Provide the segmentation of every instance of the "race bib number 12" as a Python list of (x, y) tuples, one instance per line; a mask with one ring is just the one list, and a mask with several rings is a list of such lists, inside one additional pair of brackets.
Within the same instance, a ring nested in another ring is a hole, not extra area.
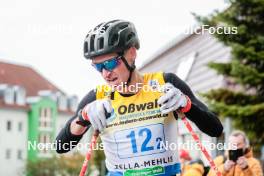
[(135, 128), (128, 129), (115, 132), (115, 139), (117, 146), (117, 150), (119, 158), (127, 158), (139, 156), (155, 154), (157, 153), (161, 153), (165, 151), (162, 144), (165, 140), (164, 135), (164, 128), (163, 124), (154, 124), (152, 125), (142, 126)]

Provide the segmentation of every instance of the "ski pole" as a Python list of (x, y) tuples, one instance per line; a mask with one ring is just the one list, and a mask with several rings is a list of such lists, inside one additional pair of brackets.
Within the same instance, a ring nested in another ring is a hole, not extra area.
[[(99, 130), (96, 130), (93, 135), (90, 143), (89, 148), (86, 154), (85, 159), (82, 166), (79, 176), (85, 176), (86, 171), (88, 166), (88, 163), (91, 157), (92, 152), (96, 143), (97, 139), (99, 135)], [(105, 113), (106, 119), (110, 117), (111, 115), (111, 113), (108, 113), (105, 109)], [(87, 114), (84, 114), (82, 113), (83, 116), (87, 116)]]
[(200, 140), (198, 135), (195, 133), (191, 125), (184, 114), (185, 113), (178, 112), (179, 117), (180, 117), (188, 130), (192, 136), (195, 141), (198, 145), (204, 155), (208, 161), (212, 169), (215, 171), (216, 175), (217, 176), (222, 176), (222, 175), (218, 170), (218, 169), (215, 164), (212, 158), (206, 149), (202, 144)]
[(96, 130), (93, 135), (91, 141), (90, 146), (89, 144), (89, 148), (88, 150), (84, 161), (80, 172), (79, 176), (85, 176), (86, 171), (87, 169), (88, 163), (91, 157), (92, 151), (93, 150), (96, 143), (97, 139), (99, 135), (99, 131), (97, 130)]

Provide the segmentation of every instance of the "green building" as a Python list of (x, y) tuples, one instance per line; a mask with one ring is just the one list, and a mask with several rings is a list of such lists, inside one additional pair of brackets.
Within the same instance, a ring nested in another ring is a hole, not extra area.
[(14, 176), (19, 174), (25, 166), (27, 160), (35, 161), (39, 158), (51, 157), (54, 151), (47, 149), (54, 141), (57, 134), (64, 125), (67, 120), (72, 117), (76, 109), (78, 100), (76, 96), (69, 96), (45, 78), (35, 70), (28, 66), (9, 63), (0, 61), (0, 132), (1, 136), (0, 141), (0, 163), (7, 163), (0, 165), (0, 175), (9, 176)]

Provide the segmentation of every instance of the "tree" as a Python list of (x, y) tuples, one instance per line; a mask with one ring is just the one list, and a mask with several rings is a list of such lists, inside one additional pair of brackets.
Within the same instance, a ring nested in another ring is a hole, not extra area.
[(28, 161), (23, 175), (34, 176), (58, 176), (56, 175), (65, 176), (71, 176), (76, 175), (80, 172), (84, 158), (84, 156), (78, 153), (74, 153), (74, 154), (67, 156), (54, 156), (50, 158), (45, 158), (39, 159), (35, 161)]
[(215, 34), (215, 37), (225, 44), (227, 46), (231, 48), (231, 61), (228, 63), (209, 63), (209, 67), (216, 70), (218, 74), (224, 75), (229, 82), (236, 86), (212, 90), (204, 94), (208, 101), (210, 108), (222, 117), (229, 117), (233, 119), (235, 127), (244, 130), (249, 137), (252, 145), (258, 151), (260, 146), (264, 144), (264, 0), (230, 0), (227, 2), (231, 5), (227, 9), (221, 12), (216, 11), (208, 17), (201, 17), (196, 15), (197, 19), (202, 23), (214, 27), (237, 27), (237, 33), (229, 34)]
[(105, 173), (104, 173), (106, 169), (105, 164), (105, 156), (103, 148), (103, 144), (100, 137), (97, 140), (97, 150), (93, 150), (93, 152), (91, 162), (96, 168), (97, 169), (99, 170), (100, 174), (101, 175), (105, 175)]

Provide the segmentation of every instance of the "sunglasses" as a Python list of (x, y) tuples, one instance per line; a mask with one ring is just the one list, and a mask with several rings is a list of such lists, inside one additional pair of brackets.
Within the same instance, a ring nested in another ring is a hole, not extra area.
[(123, 56), (119, 56), (115, 57), (109, 60), (107, 60), (101, 63), (93, 63), (92, 65), (97, 71), (102, 72), (103, 70), (104, 69), (108, 71), (112, 71), (113, 70), (120, 64), (120, 60), (122, 57)]

